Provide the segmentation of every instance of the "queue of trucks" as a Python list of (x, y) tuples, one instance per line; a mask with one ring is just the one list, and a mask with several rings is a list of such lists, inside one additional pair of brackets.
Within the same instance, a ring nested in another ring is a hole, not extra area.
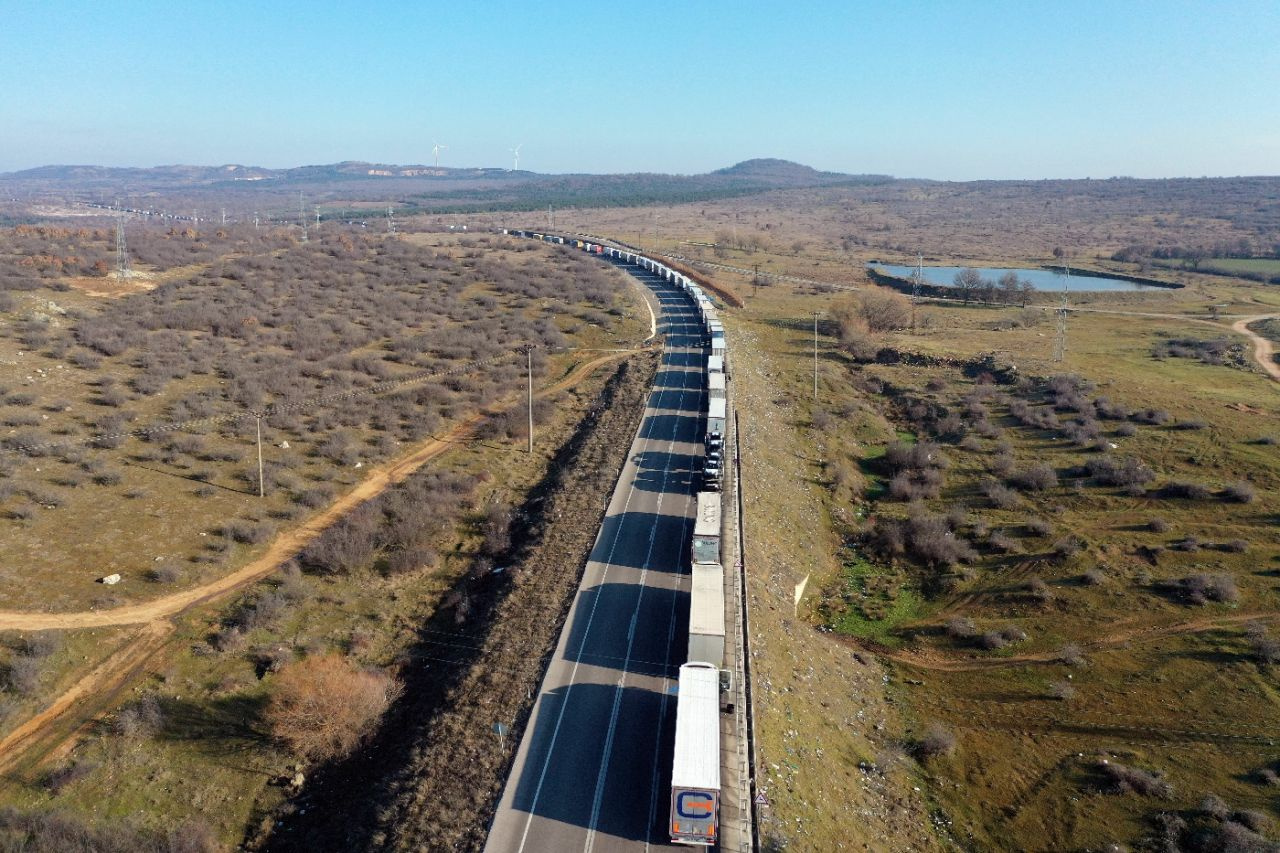
[(672, 769), (669, 832), (672, 842), (710, 847), (718, 843), (721, 759), (720, 724), (722, 697), (728, 678), (723, 670), (726, 629), (721, 493), (724, 477), (728, 379), (728, 356), (724, 329), (712, 300), (694, 280), (660, 262), (630, 250), (567, 236), (504, 228), (505, 234), (574, 247), (650, 273), (677, 287), (691, 301), (697, 313), (705, 359), (706, 402), (701, 433), (703, 447), (696, 499), (696, 513), (690, 556), (691, 583), (687, 659), (679, 668), (674, 755)]

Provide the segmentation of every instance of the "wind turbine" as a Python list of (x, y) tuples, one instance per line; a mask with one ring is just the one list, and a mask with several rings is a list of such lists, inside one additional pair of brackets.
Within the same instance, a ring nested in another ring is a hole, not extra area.
[(439, 152), (442, 150), (446, 150), (448, 146), (435, 143), (433, 146), (433, 152), (435, 169), (439, 167)]
[(524, 143), (521, 143), (513, 149), (509, 149), (514, 156), (514, 166), (512, 171), (518, 171), (519, 155), (520, 150)]

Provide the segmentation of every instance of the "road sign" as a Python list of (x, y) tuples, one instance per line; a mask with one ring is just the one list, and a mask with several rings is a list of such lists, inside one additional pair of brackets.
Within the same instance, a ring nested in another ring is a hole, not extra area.
[(762, 791), (756, 795), (755, 800), (756, 805), (766, 806), (770, 805), (769, 797)]

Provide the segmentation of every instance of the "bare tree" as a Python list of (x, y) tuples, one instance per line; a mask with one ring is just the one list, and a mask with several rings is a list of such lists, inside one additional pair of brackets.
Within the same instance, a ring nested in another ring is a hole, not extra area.
[(382, 672), (360, 670), (338, 654), (328, 654), (285, 665), (276, 676), (265, 717), (273, 735), (299, 754), (314, 760), (324, 760), (349, 753), (372, 729), (374, 725), (402, 689), (400, 683)]
[(956, 274), (953, 280), (955, 286), (961, 293), (966, 305), (971, 299), (982, 286), (983, 280), (981, 275), (975, 268), (965, 268)]

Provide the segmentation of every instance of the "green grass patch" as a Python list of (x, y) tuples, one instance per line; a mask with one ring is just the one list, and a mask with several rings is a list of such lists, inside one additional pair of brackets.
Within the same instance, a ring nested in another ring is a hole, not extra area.
[(925, 603), (919, 592), (900, 574), (891, 569), (873, 564), (859, 555), (844, 564), (839, 579), (839, 588), (828, 600), (829, 614), (828, 625), (839, 633), (893, 646), (900, 642), (893, 632), (900, 625), (920, 617), (925, 609)]

